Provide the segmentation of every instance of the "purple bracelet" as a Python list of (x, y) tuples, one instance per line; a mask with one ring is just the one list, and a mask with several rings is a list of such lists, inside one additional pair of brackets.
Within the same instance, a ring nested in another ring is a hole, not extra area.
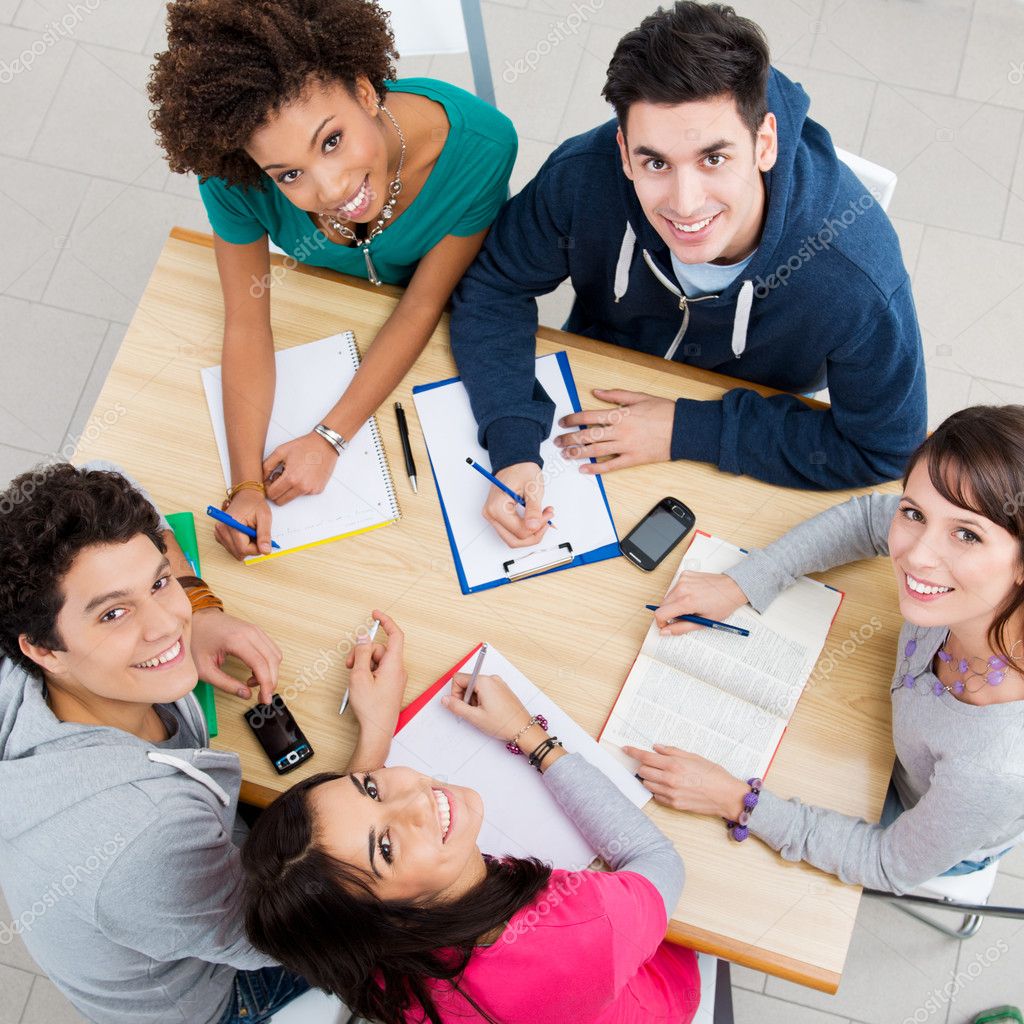
[(548, 728), (548, 722), (545, 716), (538, 714), (531, 717), (530, 721), (510, 740), (504, 745), (511, 754), (518, 755), (524, 754), (518, 745), (517, 741), (524, 732), (533, 725), (540, 725), (546, 732)]
[(743, 809), (737, 821), (726, 820), (727, 829), (732, 839), (738, 842), (744, 841), (749, 835), (748, 823), (752, 812), (758, 803), (763, 781), (759, 778), (752, 778), (747, 781), (750, 790), (743, 798)]

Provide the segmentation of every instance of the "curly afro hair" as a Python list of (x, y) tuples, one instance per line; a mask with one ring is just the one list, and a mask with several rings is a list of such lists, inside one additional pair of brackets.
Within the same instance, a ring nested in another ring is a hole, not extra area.
[(19, 650), (19, 636), (25, 634), (30, 642), (55, 650), (65, 650), (55, 625), (65, 600), (60, 584), (80, 552), (91, 545), (126, 543), (141, 533), (147, 535), (161, 553), (166, 551), (158, 514), (148, 500), (123, 475), (111, 471), (78, 469), (65, 462), (29, 471), (15, 478), (0, 496), (0, 652), (41, 679), (41, 668)]
[(309, 81), (342, 82), (352, 89), (357, 78), (365, 75), (381, 98), (386, 94), (385, 80), (395, 78), (397, 53), (387, 15), (375, 0), (172, 0), (167, 11), (168, 49), (157, 55), (148, 84), (149, 99), (155, 105), (149, 116), (173, 172), (194, 172), (201, 180), (218, 176), (231, 185), (265, 189), (265, 175), (243, 149), (249, 139), (279, 108), (301, 96)]

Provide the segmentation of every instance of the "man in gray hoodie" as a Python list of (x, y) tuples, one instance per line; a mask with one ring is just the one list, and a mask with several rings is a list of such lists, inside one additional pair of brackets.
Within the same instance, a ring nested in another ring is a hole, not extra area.
[[(0, 943), (19, 933), (35, 959), (84, 1016), (100, 1024), (260, 1022), (308, 986), (249, 945), (240, 916), (240, 857), (232, 840), (241, 775), (236, 754), (208, 749), (209, 735), (193, 691), (198, 664), (221, 661), (225, 652), (243, 655), (266, 702), (276, 683), (280, 653), (262, 631), (209, 606), (210, 592), (194, 578), (169, 529), (144, 494), (117, 472), (60, 466), (16, 479), (0, 499), (0, 881), (13, 915), (0, 924)], [(386, 755), (404, 684), (400, 641), (392, 654), (359, 650), (351, 682), (355, 712), (375, 701), (373, 725), (360, 718), (359, 767), (378, 767)], [(402, 635), (388, 619), (384, 628), (399, 642)]]

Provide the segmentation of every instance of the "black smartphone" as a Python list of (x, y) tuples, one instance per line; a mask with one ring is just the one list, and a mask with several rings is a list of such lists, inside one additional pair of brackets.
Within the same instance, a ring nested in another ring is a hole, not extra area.
[(684, 503), (672, 497), (666, 497), (651, 509), (620, 543), (620, 550), (624, 556), (646, 571), (653, 571), (691, 530), (695, 523), (695, 515)]
[(244, 716), (250, 728), (274, 766), (278, 774), (286, 774), (313, 756), (314, 751), (280, 696), (275, 694), (270, 704), (257, 704), (245, 712)]

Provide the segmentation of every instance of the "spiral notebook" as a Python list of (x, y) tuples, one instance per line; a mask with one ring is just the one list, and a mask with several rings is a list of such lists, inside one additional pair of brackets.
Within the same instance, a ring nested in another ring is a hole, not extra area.
[[(337, 460), (330, 480), (322, 494), (300, 497), (283, 506), (272, 505), (273, 516), (272, 537), (282, 547), (270, 555), (250, 557), (247, 562), (258, 562), (388, 525), (401, 517), (388, 462), (374, 416), (370, 418), (351, 440), (349, 446)], [(305, 434), (322, 421), (351, 382), (361, 361), (353, 332), (346, 332), (276, 352), (276, 393), (265, 444), (265, 456), (281, 444)], [(223, 410), (221, 366), (201, 370), (215, 437), (226, 482), (231, 478)]]

